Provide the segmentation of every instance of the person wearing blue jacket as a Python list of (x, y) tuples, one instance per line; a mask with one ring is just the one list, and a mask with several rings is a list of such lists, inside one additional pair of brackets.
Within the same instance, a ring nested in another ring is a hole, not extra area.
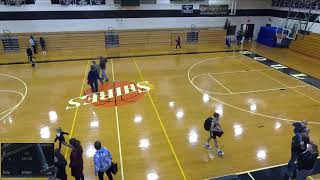
[(101, 142), (100, 141), (96, 141), (94, 144), (96, 151), (93, 158), (94, 163), (95, 175), (98, 175), (99, 179), (99, 180), (103, 180), (104, 173), (106, 173), (109, 179), (109, 180), (113, 180), (111, 169), (112, 163), (112, 156), (108, 149), (104, 147), (101, 146)]

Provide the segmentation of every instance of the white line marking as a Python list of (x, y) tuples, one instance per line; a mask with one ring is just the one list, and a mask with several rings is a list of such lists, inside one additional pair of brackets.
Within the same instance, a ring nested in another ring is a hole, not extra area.
[(232, 94), (232, 91), (231, 91), (221, 83), (219, 81), (209, 74), (207, 75), (219, 84), (224, 88), (231, 94)]
[(234, 71), (221, 72), (217, 73), (209, 73), (215, 75), (227, 74), (240, 73), (252, 72), (265, 71), (269, 71), (274, 69), (269, 69), (271, 68), (267, 69), (260, 69), (248, 70)]
[[(7, 92), (19, 94), (21, 97), (22, 99), (24, 95), (21, 93), (17, 91), (11, 90), (0, 90), (0, 92)], [(18, 105), (14, 105), (14, 106), (8, 109), (1, 112), (0, 113), (1, 114), (5, 113), (12, 110), (13, 109)]]
[[(286, 88), (284, 89), (291, 89), (305, 87), (309, 87), (312, 85), (305, 84), (307, 85), (295, 86), (289, 87), (275, 88), (259, 90), (247, 91), (240, 92), (224, 93), (219, 93), (211, 91), (205, 90), (199, 87), (198, 88), (204, 92), (206, 93), (218, 95), (223, 95), (227, 96), (232, 95), (243, 94), (259, 92), (263, 92), (279, 90)], [(195, 79), (201, 76), (208, 76), (208, 74), (200, 74), (198, 75), (197, 75), (191, 79), (191, 80), (193, 83)], [(211, 72), (210, 74), (212, 74)]]
[(247, 173), (250, 177), (252, 180), (256, 180), (255, 179), (250, 173)]
[[(287, 85), (278, 80), (267, 74), (263, 72), (259, 72), (261, 71), (257, 72), (259, 73), (280, 84), (286, 87), (287, 87)], [(292, 90), (295, 91), (297, 93), (302, 95), (303, 96), (304, 96), (317, 103), (320, 104), (320, 101), (317, 100), (313, 98), (308, 96), (301, 92), (296, 90)], [(254, 69), (254, 68), (238, 60), (239, 63), (244, 65), (245, 66), (250, 67), (248, 68)], [(296, 78), (293, 79), (297, 80)], [(278, 70), (277, 72), (279, 72)], [(290, 75), (289, 77), (291, 77)]]
[(13, 108), (9, 108), (11, 109), (7, 114), (0, 118), (0, 122), (2, 120), (12, 113), (15, 109), (19, 107), (26, 97), (27, 95), (28, 89), (26, 83), (22, 80), (21, 79), (11, 75), (4, 74), (0, 74), (0, 76), (4, 76), (9, 77), (15, 79), (19, 81), (24, 85), (25, 89), (25, 91), (22, 97), (22, 98), (18, 104), (16, 104)]
[[(118, 112), (118, 108), (119, 107), (115, 106), (116, 119), (117, 129), (118, 142), (119, 150), (120, 159), (121, 173), (121, 179), (124, 180), (124, 176), (123, 163), (122, 156), (121, 143), (120, 132), (119, 121)], [(112, 71), (113, 83), (115, 80), (114, 72), (113, 59), (111, 59), (111, 60), (112, 67)]]
[[(276, 117), (263, 114), (247, 110), (234, 106), (218, 99), (211, 96), (207, 94), (208, 96), (210, 98), (225, 105), (238, 110), (249, 113), (264, 117), (266, 117), (272, 119), (284, 121), (291, 122), (295, 122), (299, 120), (296, 120), (284, 118)], [(189, 81), (193, 87), (203, 94), (206, 94), (206, 93), (195, 85), (191, 80), (190, 73), (193, 68), (199, 64), (200, 64), (206, 61), (213, 60), (215, 59), (213, 58), (205, 60), (201, 61), (200, 61), (194, 64), (189, 68), (188, 73), (188, 77)], [(314, 124), (320, 125), (320, 122), (309, 122), (307, 123)], [(224, 58), (226, 58), (225, 56)]]
[(309, 179), (313, 180), (315, 179), (311, 176), (308, 176)]

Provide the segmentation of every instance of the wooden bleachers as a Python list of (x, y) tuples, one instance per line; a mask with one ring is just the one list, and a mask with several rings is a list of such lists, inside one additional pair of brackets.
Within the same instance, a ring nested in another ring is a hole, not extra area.
[[(168, 46), (168, 45), (172, 46), (175, 45), (175, 40), (177, 36), (180, 36), (183, 42), (186, 42), (187, 38), (187, 34), (188, 30), (184, 29), (175, 29), (171, 30), (164, 30), (142, 31), (121, 31), (119, 32), (120, 38), (120, 47), (133, 45), (132, 46), (147, 44), (151, 46), (154, 45), (164, 45)], [(199, 29), (199, 42), (197, 43), (224, 43), (225, 39), (225, 36), (226, 32), (221, 28), (215, 28), (213, 29)]]
[(299, 34), (297, 40), (292, 42), (290, 46), (290, 49), (297, 52), (310, 56), (319, 58), (320, 56), (320, 34), (311, 33), (310, 35), (306, 35), (304, 36)]
[[(100, 48), (105, 49), (104, 36), (103, 32), (75, 32), (71, 33), (36, 33), (34, 34), (37, 40), (38, 46), (39, 44), (39, 38), (42, 37), (45, 39), (47, 46), (48, 51), (65, 50), (74, 50), (92, 48)], [(25, 50), (29, 44), (29, 35), (31, 34), (15, 34), (19, 37), (20, 47), (24, 50)], [(38, 48), (40, 49), (40, 45)]]
[[(201, 46), (205, 47), (207, 51), (221, 50), (225, 49), (224, 44), (226, 31), (221, 28), (204, 28), (196, 30), (199, 32), (199, 41), (195, 44), (187, 44), (187, 33), (191, 29), (169, 29), (147, 30), (126, 30), (116, 31), (119, 35), (119, 47), (114, 47), (106, 48), (105, 41), (105, 31), (77, 32), (37, 33), (13, 33), (13, 35), (18, 37), (20, 45), (20, 51), (13, 53), (0, 53), (0, 63), (15, 62), (26, 62), (26, 49), (29, 45), (29, 36), (33, 34), (36, 38), (39, 52), (42, 50), (39, 43), (39, 38), (42, 37), (46, 40), (48, 54), (46, 55), (39, 53), (35, 55), (37, 61), (46, 60), (44, 61), (71, 59), (87, 59), (96, 58), (100, 56), (119, 57), (123, 56), (161, 54), (166, 54), (175, 53), (173, 49), (175, 45), (175, 38), (179, 35), (182, 39), (183, 51), (178, 52), (198, 52), (202, 50)], [(0, 51), (3, 50), (1, 42)], [(213, 44), (208, 47), (207, 44)]]

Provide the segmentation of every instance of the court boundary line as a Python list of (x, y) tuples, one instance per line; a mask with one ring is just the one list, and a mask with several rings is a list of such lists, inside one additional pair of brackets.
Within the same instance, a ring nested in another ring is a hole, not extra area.
[[(80, 92), (80, 96), (79, 94), (80, 97), (83, 93), (85, 83), (87, 72), (88, 74), (89, 67), (88, 69), (90, 60), (87, 60), (87, 63), (83, 79), (81, 88)], [(71, 139), (73, 134), (75, 125), (78, 112), (79, 107), (76, 107), (76, 108), (72, 124), (71, 129), (69, 136), (69, 140)], [(67, 153), (68, 155), (69, 148), (67, 148), (65, 153), (64, 157), (67, 158)]]
[[(118, 144), (120, 160), (121, 174), (121, 179), (124, 180), (123, 160), (122, 157), (121, 141), (120, 130), (119, 122), (118, 109), (117, 104), (115, 103), (115, 110), (116, 118), (117, 132)], [(111, 59), (111, 63), (113, 83), (114, 85), (115, 77), (114, 72), (114, 68), (113, 59)], [(116, 102), (116, 96), (115, 98), (115, 102)], [(115, 84), (114, 87), (115, 89)]]
[[(25, 88), (24, 93), (22, 96), (22, 97), (18, 103), (12, 107), (0, 113), (1, 114), (5, 112), (9, 112), (7, 114), (0, 118), (0, 121), (7, 117), (18, 108), (25, 99), (28, 93), (28, 87), (26, 83), (21, 79), (15, 76), (6, 74), (0, 74), (0, 76), (4, 76), (12, 78), (17, 80), (21, 82)], [(17, 91), (15, 92), (21, 95), (22, 93)]]
[[(234, 106), (217, 98), (215, 98), (207, 94), (209, 98), (221, 103), (232, 108), (245, 112), (268, 118), (278, 120), (290, 122), (295, 122), (299, 120), (288, 119), (286, 118), (276, 117), (259, 113), (251, 111)], [(187, 73), (188, 77), (188, 79), (191, 85), (202, 94), (206, 94), (206, 93), (194, 84), (191, 79), (190, 74), (191, 70), (196, 66), (201, 63), (211, 60), (225, 58), (229, 56), (226, 56), (225, 57), (221, 57), (205, 59), (206, 60), (199, 61), (195, 63), (189, 68)], [(320, 122), (312, 122), (310, 121), (307, 123), (311, 124), (315, 124), (320, 125)], [(232, 56), (230, 56), (230, 57), (234, 57)]]
[[(250, 59), (251, 58), (247, 56), (246, 55), (241, 53), (241, 52), (246, 51), (257, 55), (261, 57), (265, 58), (281, 65), (285, 66), (290, 69), (294, 70), (300, 73), (302, 73), (310, 77), (317, 79), (318, 79), (320, 78), (315, 78), (317, 77), (311, 75), (304, 72), (299, 71), (291, 67), (280, 63), (276, 61), (260, 55), (253, 51), (245, 50), (238, 50), (240, 51), (236, 51), (244, 57), (246, 57)], [(314, 86), (310, 84), (309, 84), (306, 82), (297, 78), (295, 78), (291, 76), (290, 75), (285, 73), (282, 71), (280, 71), (269, 66), (265, 64), (261, 63), (262, 64), (265, 66), (272, 68), (270, 69), (277, 71), (275, 72), (280, 72), (280, 73), (290, 77), (303, 83), (306, 84), (311, 85), (309, 86), (317, 90), (320, 90), (320, 88)], [(259, 62), (259, 61), (252, 58), (251, 59), (253, 59), (255, 61)]]
[[(17, 91), (11, 90), (0, 89), (0, 93), (4, 92), (15, 93), (20, 95), (21, 97), (20, 96), (21, 100), (20, 98), (19, 103), (24, 96), (22, 93)], [(0, 112), (0, 115), (9, 111), (10, 111), (15, 108), (17, 104), (15, 104), (15, 105), (7, 109)]]
[(219, 84), (224, 88), (231, 94), (232, 94), (234, 93), (230, 90), (216, 79), (212, 76), (211, 77), (210, 73), (208, 73), (208, 76)]
[[(260, 92), (264, 92), (280, 90), (285, 89), (292, 89), (306, 87), (311, 87), (311, 85), (307, 84), (304, 85), (294, 86), (281, 87), (277, 88), (263, 89), (258, 90), (244, 91), (237, 92), (225, 93), (220, 93), (207, 90), (203, 89), (199, 87), (198, 88), (204, 92), (209, 94), (222, 95), (227, 96), (240, 94), (244, 94)], [(201, 76), (208, 76), (213, 73), (204, 74), (200, 74), (193, 77), (191, 80), (195, 85), (194, 80)], [(221, 85), (222, 87), (222, 83), (218, 83)], [(216, 82), (219, 80), (215, 79)], [(274, 69), (269, 69), (272, 70)], [(246, 70), (245, 72), (247, 72)], [(229, 74), (228, 72), (227, 74)]]
[[(168, 53), (156, 54), (143, 55), (119, 56), (109, 56), (111, 57), (106, 56), (105, 58), (110, 59), (124, 59), (128, 58), (145, 57), (164, 56), (186, 55), (193, 54), (205, 54), (216, 53), (231, 52), (246, 51), (248, 50), (235, 49), (233, 50), (223, 50), (211, 51), (193, 52)], [(46, 63), (55, 63), (70, 62), (85, 61), (89, 59), (95, 60), (99, 60), (101, 58), (99, 57), (91, 57), (89, 58), (70, 59), (54, 60), (45, 60), (35, 61), (36, 65), (38, 62), (39, 64)], [(0, 66), (11, 65), (15, 65), (28, 64), (30, 63), (23, 60), (22, 62), (16, 62), (0, 63)]]
[[(287, 88), (288, 86), (280, 81), (265, 73), (260, 71), (257, 72), (272, 80), (286, 87)], [(303, 96), (304, 96), (312, 101), (317, 103), (320, 104), (320, 101), (317, 100), (301, 92), (294, 89), (292, 90), (299, 94)], [(256, 69), (252, 67), (251, 66), (244, 63), (239, 60), (235, 60), (237, 61), (241, 64), (248, 67), (252, 69)], [(303, 81), (299, 81), (301, 80), (295, 78), (291, 76), (286, 74), (288, 76), (298, 81), (299, 82), (301, 82), (306, 84), (308, 84)], [(310, 85), (310, 86), (315, 88), (319, 90), (319, 89), (315, 87)], [(278, 72), (282, 72), (280, 71), (275, 71)], [(243, 56), (247, 58), (249, 57)], [(256, 63), (258, 62), (253, 61)], [(261, 64), (263, 63), (258, 63)]]
[[(278, 167), (283, 166), (289, 164), (287, 163), (280, 163), (282, 164), (273, 165), (260, 168), (258, 168), (250, 170), (240, 172), (225, 174), (227, 175), (218, 176), (210, 178), (206, 178), (202, 180), (206, 180), (218, 178), (232, 175), (238, 175), (250, 173), (257, 171), (259, 171), (269, 169)], [(317, 159), (318, 161), (320, 158), (320, 156), (318, 156)]]
[[(162, 129), (164, 133), (170, 148), (173, 154), (180, 171), (184, 179), (185, 180), (187, 180), (186, 176), (178, 158), (176, 154), (170, 139), (167, 133), (163, 123), (161, 119), (158, 111), (154, 103), (151, 95), (149, 91), (147, 92), (148, 96), (151, 103), (160, 123)], [(138, 65), (134, 59), (132, 59), (137, 69), (141, 79), (144, 81), (142, 74)]]
[(255, 179), (251, 174), (250, 172), (246, 173), (249, 175), (252, 180), (256, 180)]

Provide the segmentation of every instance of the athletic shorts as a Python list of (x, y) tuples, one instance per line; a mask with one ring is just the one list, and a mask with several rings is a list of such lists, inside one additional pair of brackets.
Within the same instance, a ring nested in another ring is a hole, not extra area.
[(223, 131), (210, 131), (210, 136), (215, 139), (216, 139), (217, 136), (220, 137), (223, 135)]

